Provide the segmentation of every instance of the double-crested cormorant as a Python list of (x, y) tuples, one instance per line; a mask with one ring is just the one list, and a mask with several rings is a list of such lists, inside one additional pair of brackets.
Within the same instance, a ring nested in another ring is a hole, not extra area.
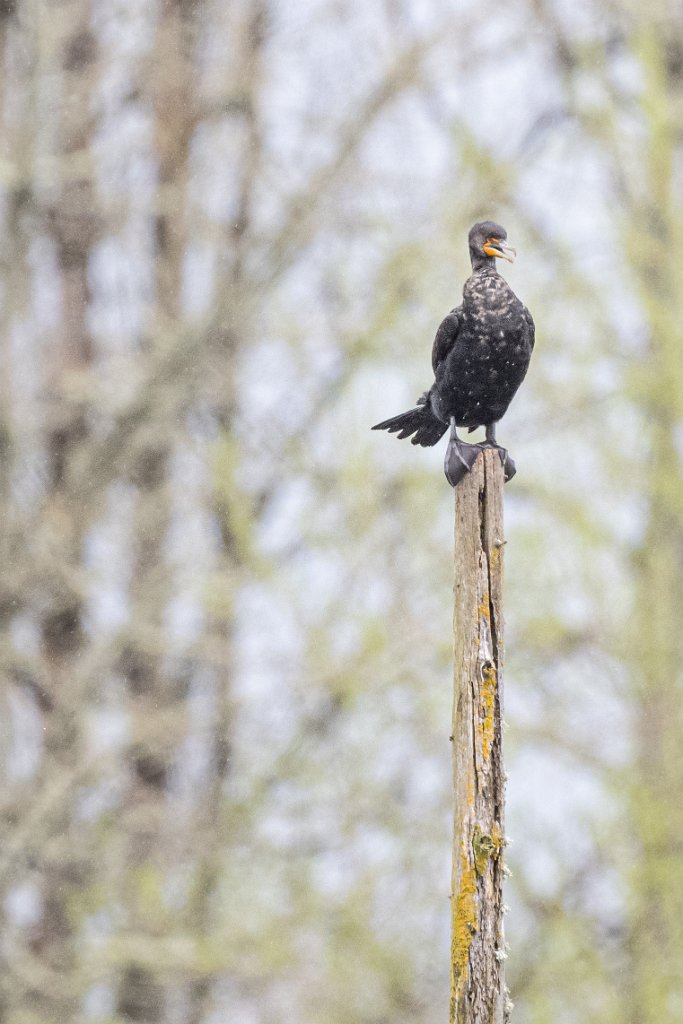
[[(499, 449), (507, 481), (515, 474), (515, 466), (507, 451), (496, 443), (495, 430), (526, 374), (534, 345), (534, 323), (530, 313), (497, 271), (496, 257), (513, 262), (516, 251), (506, 244), (507, 231), (493, 221), (476, 223), (469, 232), (469, 249), (473, 273), (463, 287), (463, 303), (449, 313), (438, 328), (432, 351), (432, 365), (436, 381), (419, 400), (416, 408), (375, 425), (372, 429), (385, 429), (403, 438), (411, 436), (413, 445), (434, 446), (450, 425), (451, 432), (444, 463), (446, 478), (455, 487), (473, 465), (481, 448), (490, 447)], [(456, 427), (466, 427), (474, 431), (479, 426), (486, 427), (486, 441), (476, 445), (458, 439)]]

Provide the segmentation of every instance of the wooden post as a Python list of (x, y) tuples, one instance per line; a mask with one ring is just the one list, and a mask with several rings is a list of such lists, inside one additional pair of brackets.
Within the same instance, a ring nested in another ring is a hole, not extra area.
[(505, 778), (502, 758), (503, 652), (503, 470), (496, 450), (485, 450), (469, 474), (455, 489), (455, 564), (453, 754), (454, 811), (451, 912), (452, 918), (450, 1024), (504, 1024), (508, 1017), (508, 1002), (504, 979), (505, 949), (502, 900)]

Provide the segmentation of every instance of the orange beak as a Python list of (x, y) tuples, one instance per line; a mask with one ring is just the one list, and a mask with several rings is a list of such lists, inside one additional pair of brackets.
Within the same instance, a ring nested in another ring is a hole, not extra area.
[(483, 251), (489, 256), (498, 258), (502, 258), (512, 263), (516, 255), (516, 250), (500, 239), (494, 238), (490, 238), (483, 244)]

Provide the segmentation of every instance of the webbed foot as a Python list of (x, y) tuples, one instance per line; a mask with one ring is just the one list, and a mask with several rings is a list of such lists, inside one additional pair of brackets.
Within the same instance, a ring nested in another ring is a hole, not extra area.
[(516, 473), (516, 466), (514, 461), (511, 457), (506, 449), (494, 442), (488, 441), (484, 441), (477, 445), (481, 450), (492, 448), (498, 451), (504, 471), (504, 476), (505, 482), (509, 482)]
[(506, 449), (500, 449), (500, 456), (504, 471), (505, 482), (509, 482), (516, 473), (516, 466), (514, 461), (509, 454)]
[(456, 486), (473, 467), (479, 454), (480, 447), (460, 441), (457, 437), (451, 436), (447, 446), (444, 462), (444, 470), (446, 478), (452, 487)]

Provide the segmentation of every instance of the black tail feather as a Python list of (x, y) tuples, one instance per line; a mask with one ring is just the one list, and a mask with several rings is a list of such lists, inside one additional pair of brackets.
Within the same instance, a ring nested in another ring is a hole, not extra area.
[(423, 404), (411, 410), (372, 426), (372, 430), (387, 430), (392, 433), (398, 433), (398, 438), (403, 439), (413, 435), (410, 442), (415, 445), (426, 446), (434, 446), (447, 430), (447, 426), (440, 421), (433, 413), (429, 404)]

